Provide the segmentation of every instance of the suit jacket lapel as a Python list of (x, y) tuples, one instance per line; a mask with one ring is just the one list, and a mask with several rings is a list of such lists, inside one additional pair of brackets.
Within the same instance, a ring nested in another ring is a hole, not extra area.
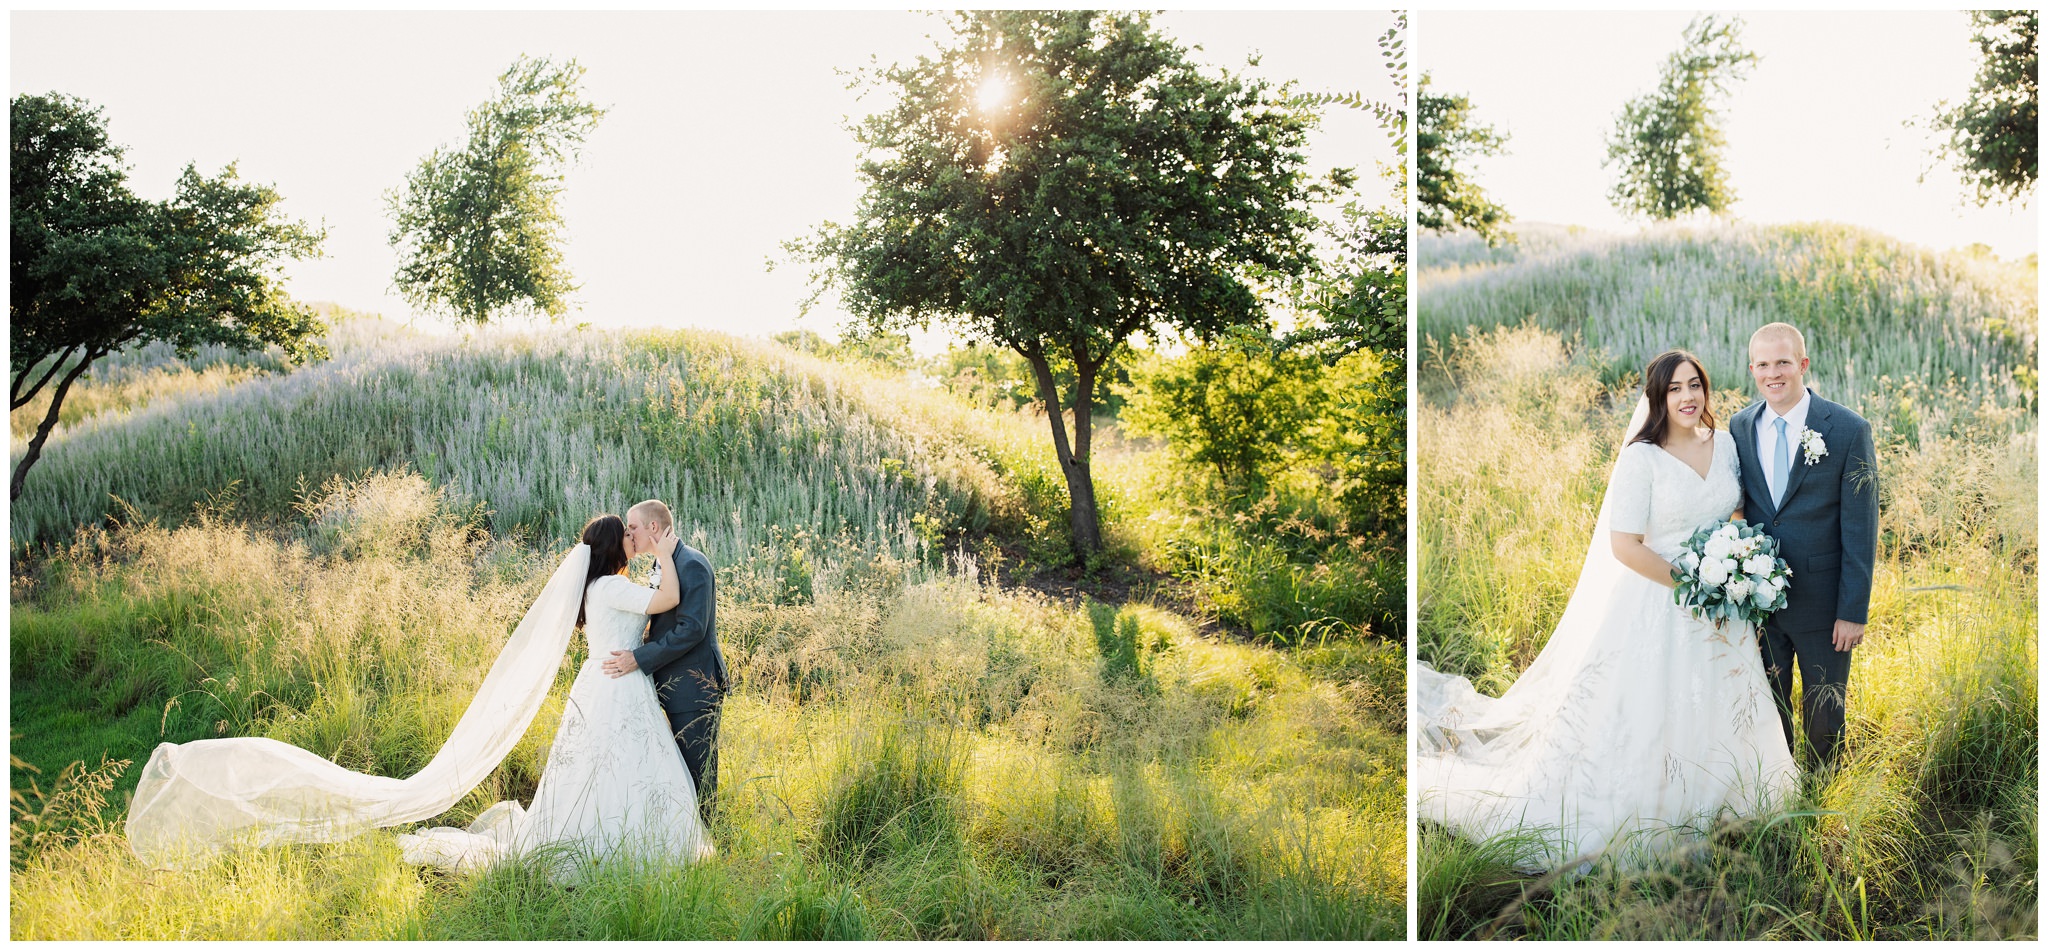
[[(1802, 484), (1805, 471), (1811, 467), (1805, 463), (1800, 434), (1789, 434), (1793, 440), (1791, 466), (1784, 495), (1776, 507), (1781, 512), (1789, 503)], [(1824, 440), (1828, 434), (1827, 422), (1831, 414), (1828, 404), (1809, 392), (1812, 401), (1804, 428), (1820, 433)]]
[(1760, 467), (1755, 447), (1756, 420), (1764, 403), (1760, 399), (1735, 415), (1730, 421), (1730, 433), (1736, 444), (1743, 479), (1748, 485), (1750, 498), (1757, 500), (1774, 517), (1777, 511), (1772, 505), (1767, 481)]

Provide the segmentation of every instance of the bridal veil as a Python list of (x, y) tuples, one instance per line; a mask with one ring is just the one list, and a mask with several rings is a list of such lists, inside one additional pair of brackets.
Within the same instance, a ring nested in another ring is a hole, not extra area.
[(421, 820), (443, 813), (476, 786), (504, 759), (525, 733), (555, 679), (583, 599), (591, 548), (580, 543), (567, 555), (519, 623), (447, 740), (429, 763), (409, 779), (394, 779), (350, 771), (316, 754), (276, 740), (261, 737), (210, 739), (157, 746), (142, 772), (128, 818), (127, 837), (137, 856), (154, 867), (187, 866), (240, 839), (257, 845), (341, 841), (371, 829)]
[[(1467, 678), (1440, 673), (1426, 663), (1417, 663), (1412, 681), (1418, 730), (1417, 749), (1421, 756), (1453, 756), (1467, 763), (1496, 762), (1527, 742), (1529, 730), (1559, 708), (1577, 683), (1577, 674), (1585, 665), (1587, 651), (1614, 604), (1607, 595), (1629, 570), (1613, 555), (1610, 522), (1611, 492), (1604, 492), (1576, 586), (1548, 641), (1531, 664), (1499, 699), (1479, 694)], [(1625, 446), (1647, 421), (1648, 401), (1640, 399), (1618, 446)]]

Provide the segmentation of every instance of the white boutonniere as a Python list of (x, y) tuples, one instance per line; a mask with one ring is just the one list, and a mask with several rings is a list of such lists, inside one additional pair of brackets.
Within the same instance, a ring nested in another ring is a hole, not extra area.
[(1799, 439), (1803, 454), (1805, 464), (1810, 466), (1816, 463), (1828, 454), (1827, 446), (1822, 436), (1810, 428), (1802, 428)]

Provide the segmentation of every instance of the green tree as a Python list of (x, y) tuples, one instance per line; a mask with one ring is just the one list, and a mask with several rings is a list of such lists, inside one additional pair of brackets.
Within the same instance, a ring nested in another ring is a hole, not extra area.
[(771, 339), (792, 349), (826, 358), (864, 362), (882, 368), (903, 371), (911, 369), (917, 362), (907, 334), (897, 333), (848, 334), (838, 343), (829, 341), (807, 327), (776, 333)]
[(1317, 106), (1337, 105), (1368, 112), (1379, 122), (1398, 158), (1381, 166), (1382, 177), (1392, 183), (1394, 203), (1372, 209), (1356, 199), (1344, 203), (1337, 221), (1323, 226), (1327, 250), (1293, 286), (1292, 307), (1302, 323), (1280, 339), (1284, 348), (1310, 348), (1330, 361), (1363, 349), (1404, 351), (1407, 325), (1406, 315), (1408, 90), (1405, 45), (1406, 15), (1403, 11), (1378, 39), (1383, 69), (1398, 91), (1393, 103), (1370, 100), (1357, 93), (1343, 95), (1309, 94), (1296, 99)]
[(1176, 358), (1153, 356), (1135, 366), (1123, 419), (1133, 433), (1161, 436), (1188, 463), (1213, 468), (1220, 482), (1229, 489), (1255, 496), (1285, 464), (1301, 438), (1304, 424), (1315, 418), (1322, 374), (1320, 362), (1302, 353), (1275, 347), (1273, 342), (1247, 333), (1192, 348)]
[(1405, 352), (1407, 320), (1406, 263), (1408, 252), (1405, 187), (1400, 187), (1395, 205), (1369, 209), (1357, 201), (1345, 203), (1339, 223), (1328, 229), (1331, 250), (1308, 271), (1294, 304), (1304, 324), (1282, 337), (1282, 346), (1316, 352), (1329, 362), (1366, 349), (1397, 354)]
[(1941, 154), (1956, 166), (1973, 190), (1979, 206), (1998, 200), (2025, 203), (2033, 194), (2038, 172), (2038, 10), (1977, 10), (1969, 11), (1980, 56), (1978, 71), (1968, 99), (1953, 108), (1945, 101), (1937, 106), (1936, 126), (1949, 132), (1949, 138), (1940, 148)]
[(816, 332), (807, 328), (798, 328), (774, 334), (771, 338), (776, 342), (793, 350), (822, 357), (832, 356), (835, 345)]
[[(956, 395), (986, 408), (1014, 411), (1037, 404), (1035, 375), (1028, 361), (1011, 349), (971, 344), (957, 345), (922, 362), (920, 370)], [(1124, 355), (1098, 375), (1091, 401), (1097, 416), (1118, 417), (1124, 404), (1123, 388), (1130, 383), (1129, 367), (1134, 356), (1142, 358), (1144, 350), (1128, 344)], [(1071, 393), (1077, 377), (1071, 364), (1055, 353), (1053, 357), (1053, 377), (1059, 392)]]
[(1460, 165), (1475, 157), (1501, 155), (1509, 138), (1475, 119), (1471, 100), (1461, 94), (1431, 94), (1429, 73), (1420, 79), (1416, 104), (1416, 139), (1417, 227), (1441, 233), (1467, 227), (1485, 238), (1489, 245), (1497, 245), (1508, 236), (1504, 228), (1512, 218), (1503, 207), (1493, 202)]
[(1351, 524), (1362, 529), (1369, 525), (1398, 537), (1406, 534), (1406, 460), (1405, 453), (1407, 406), (1405, 362), (1400, 354), (1368, 350), (1352, 353), (1328, 366), (1318, 379), (1319, 389), (1310, 396), (1317, 410), (1305, 421), (1299, 443), (1303, 463), (1319, 475)]
[(1700, 210), (1723, 214), (1736, 199), (1721, 161), (1726, 142), (1713, 101), (1727, 92), (1734, 81), (1744, 77), (1759, 57), (1740, 46), (1741, 19), (1723, 21), (1708, 15), (1693, 21), (1685, 28), (1683, 46), (1666, 59), (1656, 91), (1626, 102), (1607, 140), (1608, 154), (1602, 166), (1618, 165), (1620, 176), (1608, 194), (1612, 204), (1624, 213), (1665, 221)]
[[(1030, 363), (1069, 492), (1071, 543), (1082, 556), (1101, 549), (1101, 532), (1090, 467), (1091, 419), (1098, 379), (1135, 334), (1183, 333), (1202, 338), (1264, 317), (1253, 274), (1298, 275), (1311, 264), (1312, 204), (1328, 192), (1303, 171), (1303, 148), (1315, 115), (1263, 81), (1230, 74), (1206, 75), (1142, 13), (979, 11), (956, 15), (952, 43), (910, 65), (891, 66), (866, 82), (893, 87), (895, 104), (854, 128), (868, 155), (859, 167), (866, 189), (852, 224), (827, 224), (789, 249), (822, 265), (816, 274), (818, 294), (836, 288), (856, 319), (878, 327), (946, 324), (970, 340), (1009, 347)], [(1071, 401), (1063, 400), (1054, 373), (1061, 357), (1075, 368)], [(1332, 188), (1349, 186), (1349, 171), (1333, 175)]]
[(385, 200), (394, 225), (388, 241), (401, 255), (394, 283), (408, 303), (427, 312), (450, 313), (460, 321), (481, 325), (504, 313), (543, 313), (556, 318), (567, 310), (567, 296), (577, 288), (558, 247), (564, 225), (558, 204), (566, 169), (604, 112), (584, 99), (579, 83), (584, 71), (573, 59), (562, 65), (522, 56), (499, 77), (499, 95), (468, 113), (468, 143), (460, 150), (437, 148)]
[(324, 234), (278, 214), (279, 195), (270, 187), (240, 182), (232, 163), (216, 177), (203, 177), (189, 164), (177, 181), (174, 197), (162, 202), (146, 202), (129, 191), (122, 148), (111, 143), (100, 110), (81, 99), (55, 93), (11, 99), (10, 222), (11, 226), (10, 313), (11, 411), (29, 403), (54, 383), (50, 405), (13, 473), (9, 498), (17, 500), (56, 423), (69, 388), (94, 362), (124, 348), (156, 341), (171, 343), (183, 357), (210, 343), (250, 352), (275, 344), (292, 360), (324, 353), (312, 339), (325, 328), (313, 310), (289, 299), (279, 285), (281, 261), (316, 256)]
[[(1035, 384), (1032, 370), (1022, 356), (1007, 348), (967, 344), (955, 345), (925, 361), (921, 370), (952, 393), (978, 406), (991, 409), (1014, 411), (1035, 403)], [(1069, 377), (1060, 381), (1065, 386)]]
[(1175, 358), (1149, 354), (1133, 368), (1123, 420), (1133, 433), (1162, 437), (1181, 460), (1212, 469), (1222, 487), (1241, 499), (1255, 499), (1286, 472), (1312, 476), (1316, 495), (1335, 501), (1348, 523), (1363, 532), (1368, 526), (1398, 535), (1405, 532), (1406, 367), (1400, 353), (1369, 349), (1351, 352), (1326, 363), (1312, 351), (1286, 348), (1247, 333), (1192, 348)]

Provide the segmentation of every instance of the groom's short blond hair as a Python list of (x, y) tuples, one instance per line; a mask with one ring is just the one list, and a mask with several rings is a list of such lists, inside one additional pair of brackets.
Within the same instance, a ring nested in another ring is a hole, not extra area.
[(665, 503), (659, 500), (649, 499), (633, 505), (628, 511), (628, 519), (637, 518), (655, 528), (664, 529), (673, 527), (673, 519), (671, 511)]
[(1787, 322), (1773, 322), (1757, 329), (1752, 335), (1750, 342), (1752, 348), (1758, 340), (1768, 337), (1788, 337), (1793, 343), (1795, 357), (1803, 359), (1809, 357), (1805, 342), (1801, 332)]

